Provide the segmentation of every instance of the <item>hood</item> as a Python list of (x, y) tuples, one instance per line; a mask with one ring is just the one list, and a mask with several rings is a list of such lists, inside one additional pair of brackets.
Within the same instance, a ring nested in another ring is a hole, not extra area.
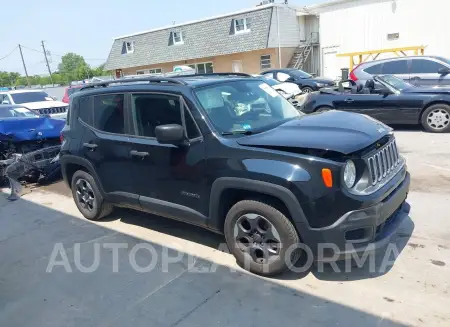
[(36, 117), (38, 118), (24, 118), (4, 119), (0, 119), (0, 140), (9, 140), (18, 142), (32, 140), (39, 140), (51, 138), (59, 138), (61, 131), (65, 124), (65, 121), (56, 119)]
[(38, 102), (32, 102), (20, 104), (23, 106), (29, 109), (35, 110), (36, 109), (52, 108), (57, 107), (64, 107), (68, 106), (68, 104), (60, 101), (42, 101)]
[(389, 133), (391, 129), (382, 123), (368, 116), (364, 115), (333, 110), (328, 112), (316, 113), (302, 116), (298, 118), (287, 122), (269, 131), (241, 138), (237, 140), (238, 144), (248, 146), (290, 147), (296, 148), (334, 151), (344, 154), (349, 154), (367, 147)]
[(402, 93), (413, 93), (418, 94), (416, 93), (427, 94), (446, 94), (450, 95), (450, 87), (446, 86), (447, 87), (414, 87), (408, 88), (403, 90)]

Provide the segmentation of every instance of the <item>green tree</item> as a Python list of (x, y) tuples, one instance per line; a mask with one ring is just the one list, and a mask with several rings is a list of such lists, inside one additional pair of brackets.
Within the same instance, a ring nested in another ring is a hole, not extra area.
[(84, 67), (88, 66), (83, 57), (77, 54), (73, 53), (67, 53), (61, 58), (61, 62), (58, 66), (58, 70), (62, 73), (67, 74), (71, 74), (75, 73), (81, 69), (80, 67)]

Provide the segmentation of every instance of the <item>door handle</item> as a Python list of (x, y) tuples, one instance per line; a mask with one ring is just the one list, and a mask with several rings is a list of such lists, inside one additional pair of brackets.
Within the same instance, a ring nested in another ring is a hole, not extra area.
[(94, 151), (98, 146), (97, 144), (85, 143), (84, 142), (83, 147), (87, 148), (92, 151)]
[(347, 103), (352, 103), (355, 101), (352, 99), (345, 99), (344, 101)]
[(417, 76), (415, 76), (410, 79), (416, 80), (420, 80), (421, 78)]
[(148, 152), (140, 152), (135, 150), (131, 150), (130, 153), (131, 156), (139, 157), (143, 159), (144, 158), (150, 155), (149, 154)]

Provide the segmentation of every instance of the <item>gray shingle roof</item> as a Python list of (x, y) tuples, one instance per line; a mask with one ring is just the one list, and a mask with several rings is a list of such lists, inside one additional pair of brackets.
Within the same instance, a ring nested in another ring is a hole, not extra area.
[[(267, 48), (269, 32), (273, 7), (259, 10), (188, 24), (136, 35), (115, 39), (106, 64), (108, 70), (141, 66), (176, 61), (208, 57), (262, 49)], [(242, 18), (251, 18), (251, 32), (238, 34), (229, 34), (234, 20)], [(169, 45), (171, 32), (177, 32), (182, 31), (184, 44), (178, 45)], [(134, 53), (122, 54), (123, 43), (127, 41), (134, 41)]]

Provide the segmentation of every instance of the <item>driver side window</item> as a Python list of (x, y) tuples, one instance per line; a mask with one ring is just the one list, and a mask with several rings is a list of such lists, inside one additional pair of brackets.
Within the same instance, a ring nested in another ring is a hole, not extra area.
[(290, 78), (291, 76), (287, 74), (282, 72), (278, 72), (277, 75), (277, 80), (281, 82), (284, 82)]

